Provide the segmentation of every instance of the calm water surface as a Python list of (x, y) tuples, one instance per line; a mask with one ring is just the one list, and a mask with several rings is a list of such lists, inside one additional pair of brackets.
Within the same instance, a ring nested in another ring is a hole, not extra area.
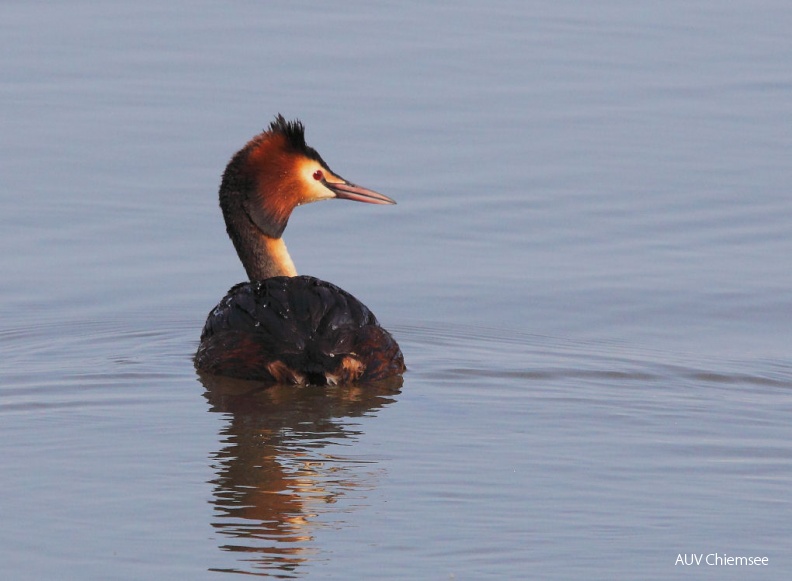
[[(218, 579), (238, 572), (285, 578), (494, 579), (785, 579), (792, 575), (792, 231), (792, 99), (792, 9), (781, 2), (609, 2), (455, 4), (453, 8), (410, 2), (389, 8), (356, 1), (334, 8), (304, 2), (96, 5), (10, 2), (0, 20), (2, 129), (0, 137), (0, 461), (0, 572), (7, 579)], [(299, 271), (338, 283), (368, 304), (402, 344), (410, 371), (396, 382), (331, 390), (274, 388), (195, 375), (191, 360), (206, 313), (243, 274), (223, 227), (215, 193), (227, 159), (279, 112), (306, 122), (309, 141), (340, 174), (397, 198), (400, 205), (388, 208), (333, 202), (298, 209), (285, 236)], [(678, 556), (768, 557), (765, 566), (677, 565)]]

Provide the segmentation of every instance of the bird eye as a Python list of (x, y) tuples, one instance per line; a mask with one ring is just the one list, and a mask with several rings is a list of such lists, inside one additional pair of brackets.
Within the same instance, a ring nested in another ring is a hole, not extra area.
[(324, 178), (323, 173), (321, 170), (316, 170), (313, 174), (313, 178), (318, 181), (323, 179)]

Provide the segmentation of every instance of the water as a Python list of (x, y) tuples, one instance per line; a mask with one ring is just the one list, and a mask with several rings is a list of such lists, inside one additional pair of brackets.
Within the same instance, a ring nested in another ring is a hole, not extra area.
[[(791, 574), (792, 362), (791, 177), (792, 11), (782, 2), (613, 2), (405, 4), (390, 8), (355, 1), (335, 8), (302, 3), (108, 5), (11, 3), (0, 21), (2, 129), (0, 133), (0, 316), (0, 499), (0, 571), (8, 579), (219, 579), (235, 572), (294, 578), (784, 579)], [(410, 370), (401, 382), (366, 388), (275, 390), (251, 393), (251, 385), (196, 377), (191, 360), (205, 315), (243, 272), (225, 235), (215, 195), (225, 161), (278, 112), (305, 121), (309, 141), (342, 176), (397, 198), (394, 208), (331, 201), (298, 209), (285, 236), (299, 271), (332, 281), (364, 300), (401, 343)], [(678, 556), (768, 557), (765, 566), (675, 565)]]

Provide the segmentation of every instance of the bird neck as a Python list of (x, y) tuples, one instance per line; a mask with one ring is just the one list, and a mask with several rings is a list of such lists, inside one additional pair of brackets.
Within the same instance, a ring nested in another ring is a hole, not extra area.
[(233, 220), (229, 225), (228, 232), (250, 280), (257, 281), (276, 276), (296, 276), (297, 272), (282, 237), (272, 237), (265, 234), (250, 221), (242, 219), (243, 220)]
[(297, 272), (286, 246), (282, 238), (273, 238), (262, 234), (262, 244), (258, 251), (255, 264), (252, 269), (246, 266), (247, 274), (251, 280), (261, 280), (276, 276), (297, 276)]

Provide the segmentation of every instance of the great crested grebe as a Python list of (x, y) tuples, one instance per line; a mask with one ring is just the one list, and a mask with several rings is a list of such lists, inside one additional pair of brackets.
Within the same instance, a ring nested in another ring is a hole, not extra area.
[(376, 204), (396, 204), (389, 197), (351, 183), (334, 173), (315, 150), (306, 144), (303, 124), (298, 121), (288, 121), (279, 114), (266, 131), (255, 137), (231, 159), (225, 170), (219, 192), (220, 202), (228, 233), (250, 280), (234, 286), (210, 313), (203, 329), (194, 364), (199, 371), (211, 374), (279, 383), (332, 385), (378, 380), (405, 372), (403, 355), (396, 341), (378, 322), (368, 308), (350, 294), (330, 283), (308, 276), (298, 276), (281, 236), (294, 207), (315, 201), (338, 198)]

